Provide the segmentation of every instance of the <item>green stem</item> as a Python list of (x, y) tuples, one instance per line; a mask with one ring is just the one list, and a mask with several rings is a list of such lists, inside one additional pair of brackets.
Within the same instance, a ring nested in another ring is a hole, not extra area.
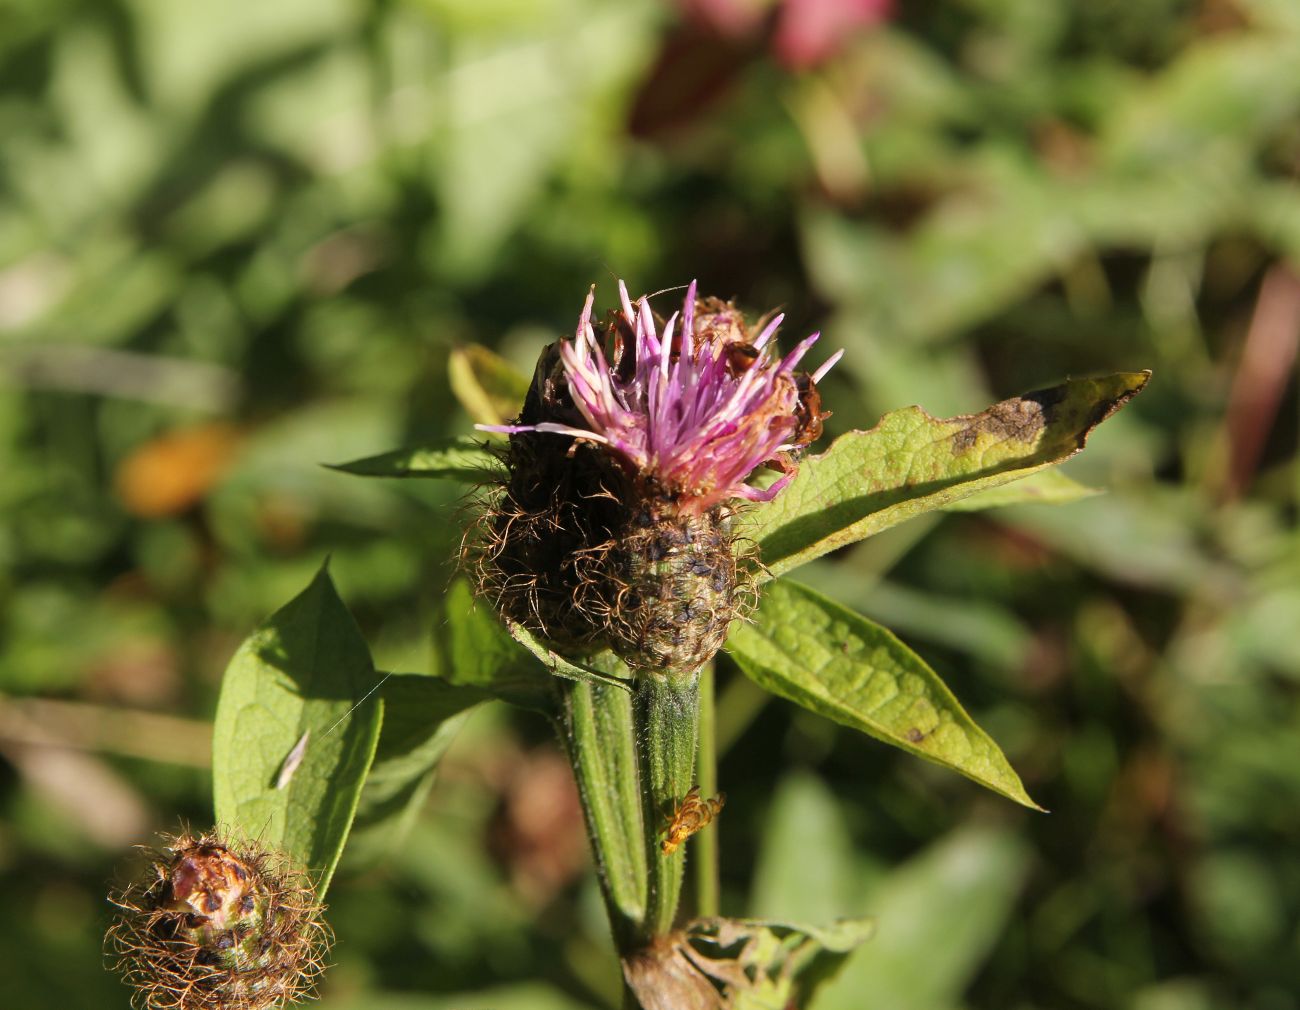
[[(712, 798), (717, 792), (716, 709), (714, 668), (711, 662), (701, 670), (699, 689), (699, 723), (697, 757), (697, 781), (703, 796)], [(719, 915), (719, 854), (718, 827), (716, 821), (713, 826), (695, 836), (693, 873), (695, 882), (696, 914), (701, 917), (713, 917)]]
[(636, 748), (632, 698), (630, 692), (611, 686), (565, 681), (562, 688), (564, 701), (561, 731), (578, 785), (588, 833), (617, 949), (622, 953), (632, 949), (642, 935), (647, 901), (647, 872)]
[(676, 914), (684, 869), (684, 849), (680, 847), (670, 855), (664, 855), (661, 848), (661, 829), (694, 784), (696, 743), (699, 721), (699, 672), (684, 675), (666, 674), (643, 676), (638, 688), (635, 708), (640, 746), (641, 784), (645, 801), (644, 847), (649, 871), (648, 905), (641, 938), (646, 942), (671, 931)]

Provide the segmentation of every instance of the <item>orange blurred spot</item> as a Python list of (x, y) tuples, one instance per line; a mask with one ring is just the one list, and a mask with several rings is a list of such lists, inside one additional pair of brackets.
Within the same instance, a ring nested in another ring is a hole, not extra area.
[(128, 511), (143, 518), (158, 518), (181, 513), (203, 499), (232, 463), (243, 437), (231, 424), (211, 423), (168, 433), (143, 444), (121, 462), (115, 476), (115, 490)]

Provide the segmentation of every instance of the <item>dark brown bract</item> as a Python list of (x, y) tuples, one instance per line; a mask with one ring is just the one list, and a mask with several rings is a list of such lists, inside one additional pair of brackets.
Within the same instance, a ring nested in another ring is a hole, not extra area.
[[(479, 595), (489, 600), (501, 615), (575, 651), (612, 648), (635, 670), (696, 670), (723, 645), (731, 620), (749, 611), (753, 595), (746, 554), (730, 534), (731, 507), (718, 505), (701, 514), (680, 514), (672, 497), (629, 471), (616, 457), (589, 443), (562, 440), (546, 434), (526, 432), (512, 435), (506, 458), (509, 478), (488, 496), (480, 524), (467, 542), (466, 554)], [(566, 408), (564, 388), (547, 379), (548, 355), (543, 355), (522, 417), (562, 416)]]
[[(467, 552), (480, 590), (504, 617), (572, 651), (610, 647), (635, 671), (691, 673), (708, 661), (724, 643), (730, 623), (748, 609), (753, 598), (751, 556), (731, 533), (731, 519), (742, 502), (770, 501), (794, 478), (801, 450), (819, 435), (824, 417), (815, 383), (839, 358), (835, 354), (813, 374), (795, 370), (818, 336), (810, 336), (782, 359), (772, 343), (782, 317), (776, 315), (754, 334), (735, 305), (688, 290), (681, 311), (665, 321), (655, 316), (644, 297), (634, 305), (620, 282), (620, 307), (598, 326), (589, 293), (573, 340), (552, 343), (541, 355), (521, 415), (510, 424), (479, 427), (510, 435), (504, 485), (487, 502), (486, 514)], [(780, 474), (775, 480), (750, 484), (754, 471), (766, 467)]]

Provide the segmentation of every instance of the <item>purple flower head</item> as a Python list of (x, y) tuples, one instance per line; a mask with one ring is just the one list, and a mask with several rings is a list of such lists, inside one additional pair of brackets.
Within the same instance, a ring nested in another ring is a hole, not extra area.
[[(674, 313), (659, 330), (644, 295), (634, 305), (620, 280), (621, 315), (609, 329), (609, 356), (592, 323), (594, 287), (587, 297), (574, 338), (560, 343), (559, 354), (572, 402), (587, 424), (550, 422), (477, 427), (504, 433), (540, 432), (564, 435), (606, 446), (635, 474), (673, 498), (683, 513), (700, 513), (730, 498), (770, 501), (793, 479), (796, 468), (792, 452), (814, 440), (823, 415), (818, 409), (815, 385), (843, 354), (838, 351), (810, 376), (794, 369), (820, 336), (813, 333), (782, 360), (771, 343), (783, 316), (775, 316), (750, 343), (738, 312), (718, 300), (696, 301), (696, 282), (689, 284), (681, 313)], [(783, 472), (780, 478), (764, 490), (745, 483), (748, 477), (763, 463)]]

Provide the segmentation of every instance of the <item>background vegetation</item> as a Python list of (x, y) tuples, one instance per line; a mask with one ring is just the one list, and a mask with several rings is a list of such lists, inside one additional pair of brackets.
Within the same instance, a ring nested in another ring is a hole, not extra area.
[[(0, 10), (0, 942), (0, 992), (21, 1008), (125, 1007), (129, 994), (99, 965), (107, 883), (126, 848), (184, 817), (210, 817), (209, 730), (218, 676), (242, 635), (306, 584), (325, 554), (383, 669), (425, 671), (437, 660), (436, 604), (456, 556), (463, 511), (454, 490), (433, 483), (360, 481), (316, 466), (469, 429), (448, 391), (448, 352), (461, 341), (492, 345), (527, 370), (541, 343), (571, 328), (587, 284), (625, 276), (635, 292), (698, 280), (755, 311), (783, 304), (791, 335), (819, 328), (849, 353), (824, 385), (832, 432), (871, 424), (884, 410), (916, 402), (942, 416), (1088, 371), (1154, 368), (1150, 389), (1100, 431), (1069, 473), (1111, 491), (1081, 503), (917, 519), (799, 576), (895, 629), (933, 663), (1008, 753), (1048, 816), (1023, 811), (961, 779), (794, 710), (720, 668), (723, 910), (813, 920), (874, 913), (880, 928), (819, 1006), (825, 1009), (1284, 1010), (1300, 1005), (1300, 658), (1296, 350), (1300, 324), (1300, 7), (1288, 0), (971, 0), (881, 3), (604, 0), (227, 0), (2, 0)], [(492, 706), (468, 722), (405, 845), (364, 837), (347, 853), (330, 897), (338, 942), (326, 1010), (571, 1010), (609, 1006), (619, 988), (567, 767), (541, 722)], [(846, 19), (819, 32), (818, 10)]]

